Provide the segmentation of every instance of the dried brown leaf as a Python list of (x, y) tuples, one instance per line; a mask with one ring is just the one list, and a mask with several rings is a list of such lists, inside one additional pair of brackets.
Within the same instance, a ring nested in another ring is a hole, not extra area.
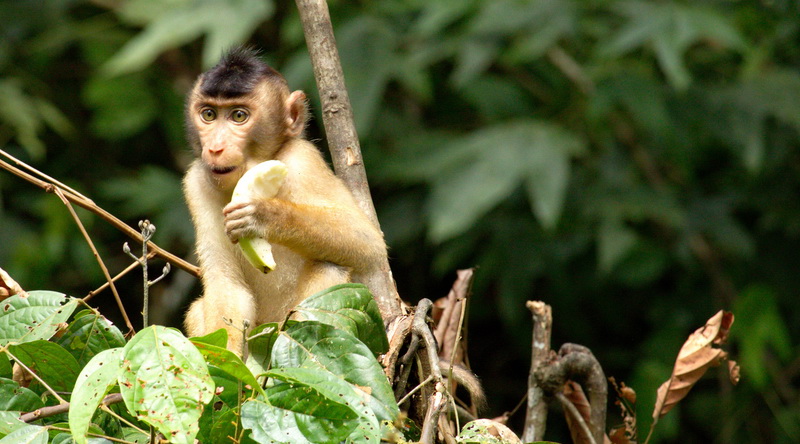
[(740, 368), (736, 361), (728, 360), (728, 366), (729, 374), (731, 383), (735, 385), (739, 383), (740, 377)]
[(614, 444), (633, 444), (637, 442), (638, 431), (636, 414), (635, 410), (636, 396), (636, 392), (631, 388), (626, 386), (624, 382), (617, 383), (614, 377), (610, 377), (609, 380), (616, 392), (617, 396), (615, 403), (620, 409), (620, 413), (623, 420), (623, 424), (613, 429), (609, 435), (610, 441)]
[(732, 313), (721, 310), (702, 327), (696, 330), (686, 341), (680, 351), (676, 360), (671, 377), (658, 388), (656, 405), (653, 414), (655, 420), (662, 417), (667, 413), (681, 400), (685, 397), (693, 386), (706, 372), (710, 367), (717, 366), (728, 357), (726, 352), (711, 346), (723, 344), (727, 339), (734, 317)]

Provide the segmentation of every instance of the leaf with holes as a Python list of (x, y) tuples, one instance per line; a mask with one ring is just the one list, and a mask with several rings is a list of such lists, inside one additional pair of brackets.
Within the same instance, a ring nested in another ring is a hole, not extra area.
[(122, 369), (122, 347), (102, 351), (93, 357), (77, 377), (70, 401), (69, 420), (69, 426), (73, 438), (77, 444), (87, 444), (87, 432), (88, 432), (92, 417), (103, 399), (112, 387), (116, 384)]
[(47, 291), (30, 291), (28, 297), (15, 295), (0, 302), (0, 347), (13, 342), (21, 343), (51, 338), (67, 320), (76, 308), (78, 304), (78, 300), (57, 292)]
[[(34, 392), (27, 388), (21, 386), (15, 381), (5, 378), (0, 378), (0, 412), (5, 411), (28, 412), (33, 411), (44, 406), (42, 399)], [(2, 427), (0, 427), (0, 432), (2, 432)]]
[(96, 314), (90, 310), (82, 310), (76, 314), (74, 318), (69, 324), (66, 330), (55, 342), (73, 355), (81, 366), (85, 365), (96, 355), (102, 351), (118, 347), (124, 347), (125, 339), (121, 331), (104, 317)]
[(214, 385), (202, 355), (193, 344), (178, 331), (159, 326), (152, 326), (138, 332), (124, 348), (122, 373), (119, 379), (120, 389), (127, 408), (141, 420), (151, 425), (167, 437), (170, 442), (178, 444), (191, 444), (199, 431), (198, 421), (205, 405), (213, 398)]
[(80, 366), (71, 354), (55, 343), (43, 340), (38, 340), (17, 345), (9, 346), (9, 352), (15, 356), (19, 361), (30, 369), (53, 389), (60, 392), (67, 392), (72, 389), (80, 371)]

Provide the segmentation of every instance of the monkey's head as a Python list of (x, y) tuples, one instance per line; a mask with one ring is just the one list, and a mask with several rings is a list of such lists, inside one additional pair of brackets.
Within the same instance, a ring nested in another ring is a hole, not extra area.
[(188, 98), (186, 108), (186, 121), (187, 137), (197, 157), (201, 159), (206, 168), (210, 179), (218, 188), (225, 191), (232, 190), (239, 178), (251, 167), (263, 161), (272, 159), (286, 142), (302, 135), (306, 119), (305, 94), (300, 91), (290, 93), (285, 79), (276, 71), (259, 59), (253, 50), (240, 48), (227, 53), (219, 63), (198, 78)]

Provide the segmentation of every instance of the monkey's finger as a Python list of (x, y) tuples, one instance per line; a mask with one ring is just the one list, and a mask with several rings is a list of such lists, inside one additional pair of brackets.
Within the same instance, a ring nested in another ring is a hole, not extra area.
[(252, 203), (248, 201), (235, 201), (237, 202), (232, 202), (226, 205), (223, 209), (223, 215), (227, 215), (231, 213), (248, 207), (248, 206), (252, 206)]

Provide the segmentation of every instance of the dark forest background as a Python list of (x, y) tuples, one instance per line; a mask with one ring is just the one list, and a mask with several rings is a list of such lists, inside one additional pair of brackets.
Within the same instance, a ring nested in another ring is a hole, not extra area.
[[(647, 433), (657, 386), (670, 376), (674, 359), (685, 337), (721, 308), (736, 315), (730, 350), (742, 367), (742, 383), (731, 389), (724, 371), (712, 371), (677, 408), (660, 422), (654, 442), (800, 443), (800, 303), (800, 5), (788, 0), (617, 1), (541, 0), (329, 1), (370, 182), (401, 296), (408, 301), (445, 296), (459, 268), (477, 267), (468, 325), (471, 362), (489, 392), (488, 418), (512, 409), (524, 395), (529, 364), (531, 320), (523, 302), (532, 298), (553, 305), (555, 346), (571, 341), (590, 347), (608, 374), (637, 390), (641, 433)], [(262, 49), (264, 58), (286, 76), (292, 88), (308, 92), (315, 116), (308, 133), (324, 149), (316, 89), (294, 2), (255, 0), (0, 0), (0, 148), (82, 192), (132, 225), (145, 217), (157, 225), (155, 242), (192, 261), (193, 232), (180, 188), (181, 176), (192, 156), (183, 138), (183, 99), (193, 80), (229, 47), (246, 43)], [(60, 199), (0, 170), (0, 264), (26, 289), (52, 289), (80, 297), (101, 285), (105, 278)], [(153, 322), (180, 327), (185, 306), (201, 291), (195, 279), (178, 269), (154, 289)], [(123, 235), (90, 213), (78, 210), (113, 275), (131, 260), (122, 252)], [(129, 313), (140, 312), (141, 278), (133, 274), (120, 285)], [(107, 317), (121, 321), (109, 294), (93, 299)], [(568, 441), (562, 420), (551, 414), (550, 440)], [(520, 432), (520, 413), (510, 423)], [(618, 423), (612, 406), (608, 422)]]

